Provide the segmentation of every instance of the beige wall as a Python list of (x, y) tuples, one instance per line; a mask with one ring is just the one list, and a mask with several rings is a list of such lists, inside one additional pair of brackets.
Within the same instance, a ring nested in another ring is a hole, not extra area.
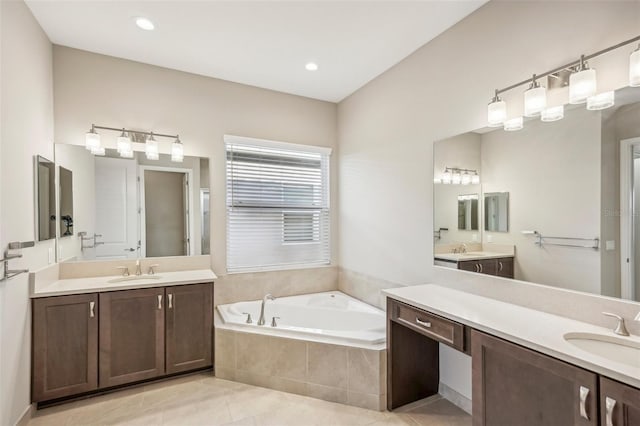
[[(151, 130), (161, 133), (179, 133), (185, 147), (185, 155), (210, 157), (212, 216), (211, 228), (212, 266), (217, 275), (226, 274), (225, 237), (225, 161), (223, 135), (230, 134), (335, 148), (331, 164), (332, 171), (331, 194), (333, 244), (332, 249), (333, 264), (337, 263), (338, 198), (337, 167), (336, 104), (328, 103), (162, 68), (58, 46), (54, 47), (55, 139), (57, 143), (84, 145), (84, 135), (91, 124)], [(102, 132), (102, 142), (115, 146), (116, 133)], [(168, 151), (169, 141), (160, 146)]]
[[(2, 252), (10, 241), (31, 241), (35, 239), (34, 196), (34, 155), (41, 155), (53, 159), (53, 102), (52, 79), (52, 50), (50, 42), (22, 1), (1, 1), (0, 6), (1, 23), (0, 74), (1, 85), (0, 176), (0, 248)], [(30, 405), (30, 305), (27, 274), (23, 274), (8, 281), (0, 281), (0, 425), (13, 425)], [(54, 239), (39, 243), (33, 248), (23, 250), (24, 259), (10, 261), (10, 268), (28, 268), (35, 271), (48, 264), (48, 251), (54, 249)]]

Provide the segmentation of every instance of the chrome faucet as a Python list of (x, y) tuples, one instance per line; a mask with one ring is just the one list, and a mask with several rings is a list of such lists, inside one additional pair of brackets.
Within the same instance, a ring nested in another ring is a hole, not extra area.
[(262, 301), (260, 315), (258, 322), (258, 326), (263, 326), (265, 323), (265, 318), (264, 311), (265, 305), (267, 300), (271, 300), (273, 301), (276, 299), (270, 294), (266, 294), (263, 299)]
[(141, 276), (142, 274), (141, 264), (140, 259), (137, 259), (136, 262), (136, 270), (135, 275), (137, 276)]
[[(623, 336), (628, 336), (630, 335), (626, 327), (624, 319), (620, 316), (612, 313), (606, 312), (602, 312), (603, 315), (611, 317), (617, 319), (617, 323), (615, 328), (613, 331), (615, 334)], [(640, 320), (640, 313), (639, 313), (635, 320)]]

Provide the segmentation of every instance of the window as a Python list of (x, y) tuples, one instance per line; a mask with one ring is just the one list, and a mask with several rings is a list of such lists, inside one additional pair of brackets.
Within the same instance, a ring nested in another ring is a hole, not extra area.
[(227, 172), (226, 176), (227, 236), (227, 272), (282, 269), (288, 267), (330, 264), (329, 163), (330, 149), (326, 148), (259, 140), (225, 135)]

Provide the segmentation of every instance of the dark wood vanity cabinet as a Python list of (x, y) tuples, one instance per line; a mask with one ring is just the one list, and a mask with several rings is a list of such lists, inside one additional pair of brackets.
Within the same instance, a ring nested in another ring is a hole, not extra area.
[(164, 288), (149, 288), (151, 289), (130, 290), (100, 293), (100, 347), (99, 378), (101, 387), (108, 387), (157, 377), (164, 374), (165, 331)]
[(212, 287), (209, 283), (183, 286), (166, 287), (166, 373), (171, 374), (206, 367), (212, 365), (212, 336), (213, 320)]
[(474, 330), (472, 334), (473, 408), (473, 426), (504, 426), (508, 425), (529, 426), (598, 426), (598, 378), (596, 374), (539, 353)]
[(600, 414), (602, 426), (635, 426), (640, 425), (640, 389), (636, 388), (602, 377), (600, 379)]
[(213, 295), (213, 283), (203, 283), (178, 286), (128, 290), (33, 299), (33, 323), (32, 398), (34, 402), (50, 401), (183, 372), (212, 367)]
[(458, 269), (479, 273), (509, 278), (514, 278), (514, 257), (505, 257), (507, 258), (471, 260), (463, 261), (458, 262)]
[(37, 401), (54, 399), (98, 389), (97, 361), (98, 341), (98, 294), (83, 294), (81, 295), (63, 296), (35, 299), (33, 303), (33, 312), (32, 379), (32, 392), (33, 400)]

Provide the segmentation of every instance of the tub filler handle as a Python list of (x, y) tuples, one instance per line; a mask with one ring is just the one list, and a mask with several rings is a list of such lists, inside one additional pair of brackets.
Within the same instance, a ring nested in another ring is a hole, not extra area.
[(280, 317), (274, 317), (276, 316), (272, 317), (271, 327), (277, 327), (277, 324), (276, 319), (280, 319)]
[(247, 315), (246, 322), (248, 324), (252, 324), (253, 322), (252, 318), (250, 313), (244, 312), (241, 314), (246, 315)]

